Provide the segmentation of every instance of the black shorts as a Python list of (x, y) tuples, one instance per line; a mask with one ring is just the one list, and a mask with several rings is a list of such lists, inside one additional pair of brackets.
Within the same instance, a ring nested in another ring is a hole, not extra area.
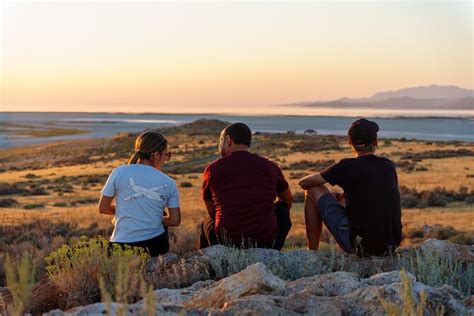
[(111, 244), (117, 244), (123, 246), (127, 245), (133, 247), (140, 247), (144, 249), (149, 253), (151, 257), (155, 257), (167, 253), (169, 249), (169, 242), (168, 233), (166, 229), (165, 232), (153, 238), (147, 240), (136, 242), (124, 243), (118, 242), (114, 242)]
[(333, 236), (341, 248), (348, 253), (352, 253), (351, 240), (350, 236), (351, 232), (350, 225), (346, 210), (344, 206), (339, 203), (332, 193), (326, 193), (320, 197), (317, 203), (317, 207), (321, 218), (325, 225)]

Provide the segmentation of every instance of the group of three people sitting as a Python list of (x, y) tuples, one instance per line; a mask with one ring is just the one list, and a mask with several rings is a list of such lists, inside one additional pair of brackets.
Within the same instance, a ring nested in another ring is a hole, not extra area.
[[(386, 255), (392, 253), (400, 244), (402, 236), (400, 201), (396, 168), (391, 160), (376, 155), (378, 124), (366, 119), (360, 119), (352, 123), (348, 131), (348, 141), (355, 154), (355, 158), (344, 159), (320, 172), (303, 177), (298, 183), (305, 193), (304, 211), (308, 249), (318, 250), (323, 222), (337, 243), (345, 252), (360, 255)], [(250, 128), (243, 123), (235, 123), (226, 127), (220, 135), (219, 150), (221, 157), (207, 166), (203, 172), (202, 197), (208, 213), (201, 226), (197, 245), (199, 249), (218, 244), (245, 248), (254, 247), (282, 249), (291, 227), (290, 210), (292, 206), (292, 195), (289, 185), (277, 164), (250, 151), (252, 135)], [(135, 143), (135, 151), (128, 164), (114, 168), (103, 189), (99, 205), (99, 213), (113, 215), (115, 226), (110, 240), (114, 243), (145, 248), (153, 257), (165, 253), (169, 250), (167, 226), (179, 226), (181, 219), (178, 190), (174, 180), (159, 170), (171, 156), (166, 139), (159, 132), (147, 131), (138, 136)], [(343, 193), (333, 193), (326, 187), (326, 183), (343, 188)]]

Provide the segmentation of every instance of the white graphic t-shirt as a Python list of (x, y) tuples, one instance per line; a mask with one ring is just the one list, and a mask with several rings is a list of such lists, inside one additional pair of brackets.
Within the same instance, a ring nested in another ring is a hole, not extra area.
[(110, 241), (115, 242), (124, 242), (129, 243), (147, 240), (155, 237), (165, 232), (162, 222), (163, 212), (165, 208), (179, 208), (179, 195), (175, 181), (160, 171), (153, 167), (141, 164), (132, 164), (119, 166), (113, 170), (101, 192), (103, 195), (116, 198), (115, 225)]

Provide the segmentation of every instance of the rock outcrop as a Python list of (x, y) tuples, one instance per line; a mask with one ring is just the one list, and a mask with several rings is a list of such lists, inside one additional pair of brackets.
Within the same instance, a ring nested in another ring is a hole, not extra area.
[[(369, 315), (384, 314), (388, 308), (396, 308), (404, 306), (415, 310), (420, 303), (421, 293), (425, 293), (427, 298), (426, 304), (422, 307), (425, 313), (430, 314), (440, 310), (453, 315), (468, 315), (474, 313), (474, 307), (462, 297), (461, 293), (448, 286), (433, 288), (416, 281), (415, 277), (408, 273), (404, 277), (399, 270), (374, 275), (369, 278), (359, 278), (356, 273), (344, 272), (337, 272), (302, 278), (286, 282), (274, 275), (262, 263), (256, 263), (242, 271), (216, 282), (210, 281), (197, 283), (191, 287), (183, 289), (161, 289), (155, 291), (155, 313), (161, 315), (228, 315), (241, 314), (264, 315), (299, 315), (303, 314), (320, 315), (334, 314)], [(51, 311), (47, 316), (104, 314), (108, 310), (115, 314), (122, 308), (129, 315), (142, 313), (146, 307), (144, 301), (135, 304), (125, 305), (113, 303), (108, 307), (104, 302), (74, 309), (67, 312)], [(408, 296), (413, 297), (413, 306), (406, 301)], [(410, 286), (405, 287), (404, 282)]]
[(440, 311), (450, 315), (474, 315), (473, 296), (464, 297), (461, 292), (448, 285), (429, 286), (421, 282), (412, 274), (400, 271), (401, 263), (413, 263), (415, 258), (423, 253), (447, 260), (456, 260), (459, 266), (473, 268), (474, 256), (474, 246), (455, 245), (445, 241), (428, 240), (416, 247), (402, 249), (393, 257), (360, 258), (336, 252), (319, 252), (300, 250), (283, 252), (267, 249), (238, 250), (221, 246), (215, 246), (187, 254), (172, 265), (163, 265), (163, 269), (158, 271), (161, 284), (173, 284), (177, 289), (162, 288), (154, 291), (154, 304), (149, 304), (144, 300), (128, 305), (113, 303), (109, 304), (99, 303), (77, 308), (64, 312), (58, 310), (50, 312), (46, 315), (81, 315), (100, 314), (110, 311), (114, 313), (121, 311), (130, 315), (140, 313), (151, 308), (159, 315), (226, 315), (241, 314), (264, 315), (298, 315), (305, 314), (318, 315), (329, 314), (374, 315), (383, 314), (389, 311), (410, 312), (423, 310), (425, 314), (433, 314)]

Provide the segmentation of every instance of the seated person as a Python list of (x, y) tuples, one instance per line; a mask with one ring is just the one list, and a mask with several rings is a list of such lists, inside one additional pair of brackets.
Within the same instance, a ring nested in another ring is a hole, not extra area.
[(226, 245), (246, 248), (251, 247), (271, 248), (281, 250), (291, 226), (289, 211), (292, 205), (292, 196), (287, 182), (284, 177), (280, 168), (273, 162), (249, 151), (251, 140), (251, 129), (243, 123), (235, 123), (226, 127), (222, 132), (220, 137), (219, 150), (222, 156), (205, 168), (202, 187), (203, 198), (209, 215), (204, 221), (201, 227), (201, 235), (197, 245), (199, 249), (220, 243)]
[[(355, 158), (344, 159), (322, 171), (302, 178), (298, 183), (306, 192), (305, 207), (305, 218), (308, 243), (308, 248), (312, 250), (318, 250), (322, 226), (322, 221), (334, 237), (336, 241), (343, 250), (349, 253), (355, 253), (361, 256), (368, 255), (387, 255), (394, 251), (399, 245), (402, 239), (400, 199), (396, 169), (392, 161), (375, 155), (379, 127), (375, 122), (364, 119), (360, 119), (352, 123), (348, 133), (349, 143), (355, 153)], [(344, 190), (345, 206), (325, 186), (326, 182), (339, 186)]]
[[(152, 257), (164, 254), (169, 251), (169, 244), (167, 226), (178, 226), (181, 220), (178, 191), (175, 181), (160, 171), (163, 164), (170, 159), (171, 154), (168, 149), (167, 141), (160, 133), (148, 131), (138, 136), (135, 143), (135, 152), (128, 163), (114, 169), (110, 175), (102, 191), (102, 195), (99, 204), (99, 212), (103, 214), (114, 215), (114, 230), (110, 239), (112, 243), (144, 248)], [(169, 215), (163, 214), (166, 207)], [(116, 205), (111, 204), (115, 197)]]

